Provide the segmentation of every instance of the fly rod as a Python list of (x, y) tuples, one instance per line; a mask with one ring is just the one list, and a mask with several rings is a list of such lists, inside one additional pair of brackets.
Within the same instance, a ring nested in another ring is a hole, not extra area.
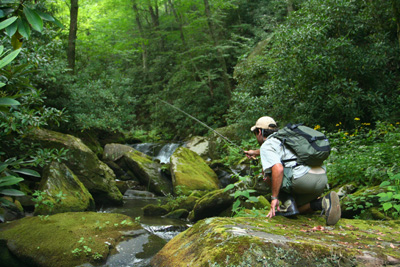
[(212, 128), (203, 122), (189, 114), (175, 106), (161, 99), (159, 99), (160, 101), (181, 112), (192, 119), (199, 123), (208, 129), (212, 131), (218, 135), (226, 141), (238, 148), (244, 153), (244, 151), (241, 147), (234, 143), (226, 137), (221, 134), (217, 131)]

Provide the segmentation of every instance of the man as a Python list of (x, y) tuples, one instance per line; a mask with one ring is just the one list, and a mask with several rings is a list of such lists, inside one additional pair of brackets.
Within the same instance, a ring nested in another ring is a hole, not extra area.
[[(286, 216), (293, 215), (299, 212), (303, 214), (321, 210), (325, 213), (327, 225), (335, 225), (340, 218), (341, 214), (339, 199), (337, 193), (333, 191), (323, 198), (319, 198), (323, 192), (327, 184), (327, 177), (326, 172), (323, 166), (313, 167), (302, 165), (298, 165), (295, 160), (290, 161), (290, 159), (295, 159), (296, 155), (278, 139), (272, 135), (279, 130), (276, 123), (273, 118), (266, 116), (258, 119), (255, 125), (250, 129), (255, 135), (260, 146), (260, 150), (253, 150), (245, 151), (248, 158), (254, 158), (260, 154), (264, 176), (272, 191), (271, 202), (271, 208), (267, 216), (270, 218), (278, 214)], [(279, 199), (285, 204), (285, 208), (293, 209), (285, 212), (280, 212)], [(283, 190), (287, 184), (291, 185), (288, 191)]]

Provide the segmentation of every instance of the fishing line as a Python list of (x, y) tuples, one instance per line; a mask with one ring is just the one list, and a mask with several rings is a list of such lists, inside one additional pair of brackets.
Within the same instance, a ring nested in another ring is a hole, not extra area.
[(244, 150), (238, 145), (234, 143), (226, 137), (221, 134), (203, 122), (189, 114), (175, 106), (161, 99), (157, 99), (160, 101), (181, 112), (192, 119), (199, 123), (205, 127), (212, 131), (218, 135), (226, 141), (238, 148), (244, 153)]

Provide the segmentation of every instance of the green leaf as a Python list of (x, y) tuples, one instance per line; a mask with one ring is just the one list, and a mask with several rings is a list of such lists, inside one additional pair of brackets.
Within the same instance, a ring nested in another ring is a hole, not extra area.
[(25, 179), (23, 179), (23, 178), (11, 176), (7, 176), (5, 177), (1, 177), (0, 180), (0, 186), (8, 186), (17, 184)]
[(6, 195), (9, 196), (23, 196), (26, 194), (22, 192), (22, 191), (14, 189), (2, 189), (4, 190), (0, 190), (0, 194)]
[(226, 186), (224, 190), (224, 192), (225, 192), (235, 187), (235, 185), (234, 184), (230, 184)]
[(237, 209), (240, 205), (240, 201), (238, 198), (234, 203), (232, 207), (232, 208), (233, 211), (237, 210)]
[(387, 186), (391, 184), (389, 181), (384, 181), (380, 184), (380, 188), (381, 187)]
[(20, 105), (20, 102), (17, 101), (13, 99), (9, 98), (0, 98), (0, 106), (7, 106), (16, 105)]
[(5, 28), (7, 27), (16, 21), (18, 17), (14, 16), (10, 18), (5, 20), (0, 23), (0, 30)]
[(3, 18), (5, 15), (3, 11), (3, 10), (0, 9), (0, 18)]
[(44, 13), (40, 11), (36, 10), (36, 13), (44, 20), (54, 22), (55, 20), (52, 16), (46, 13)]
[(8, 36), (11, 37), (15, 34), (18, 28), (18, 23), (16, 20), (15, 22), (8, 26), (5, 30)]
[(400, 212), (400, 205), (397, 204), (393, 206), (396, 210), (396, 211)]
[(4, 171), (6, 169), (8, 165), (3, 163), (0, 163), (0, 173)]
[(37, 177), (41, 177), (39, 173), (33, 170), (29, 169), (14, 169), (13, 171), (18, 173), (30, 176)]
[(4, 46), (2, 45), (0, 45), (0, 57), (2, 55), (4, 50)]
[(13, 51), (6, 56), (0, 60), (0, 69), (2, 68), (14, 60), (20, 52), (22, 50), (20, 49)]
[(382, 206), (384, 210), (385, 211), (386, 211), (394, 206), (391, 204), (393, 203), (387, 202), (382, 205)]
[(0, 82), (0, 88), (5, 86), (6, 84), (2, 82)]
[(55, 18), (54, 19), (54, 24), (58, 26), (59, 28), (64, 29), (64, 25), (58, 20)]
[(25, 39), (29, 39), (30, 33), (30, 28), (28, 23), (24, 20), (19, 18), (18, 21), (18, 31)]
[(256, 202), (254, 203), (259, 202), (259, 199), (257, 197), (251, 196), (248, 198), (249, 199), (245, 201), (248, 202)]
[(24, 7), (23, 11), (28, 21), (34, 30), (41, 32), (43, 29), (43, 21), (42, 19), (36, 11), (27, 7)]

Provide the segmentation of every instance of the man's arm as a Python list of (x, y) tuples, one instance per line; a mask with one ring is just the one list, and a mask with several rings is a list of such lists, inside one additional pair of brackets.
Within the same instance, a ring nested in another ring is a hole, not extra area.
[(283, 176), (283, 165), (279, 163), (278, 163), (273, 166), (272, 165), (271, 172), (272, 172), (271, 179), (272, 186), (271, 187), (272, 194), (271, 209), (267, 216), (267, 217), (271, 218), (271, 217), (275, 216), (275, 212), (276, 208), (279, 212), (279, 200), (277, 199), (279, 194), (280, 189), (282, 184)]
[(260, 154), (260, 150), (258, 149), (256, 150), (252, 150), (244, 151), (244, 152), (249, 159), (255, 159), (257, 155), (258, 157)]

